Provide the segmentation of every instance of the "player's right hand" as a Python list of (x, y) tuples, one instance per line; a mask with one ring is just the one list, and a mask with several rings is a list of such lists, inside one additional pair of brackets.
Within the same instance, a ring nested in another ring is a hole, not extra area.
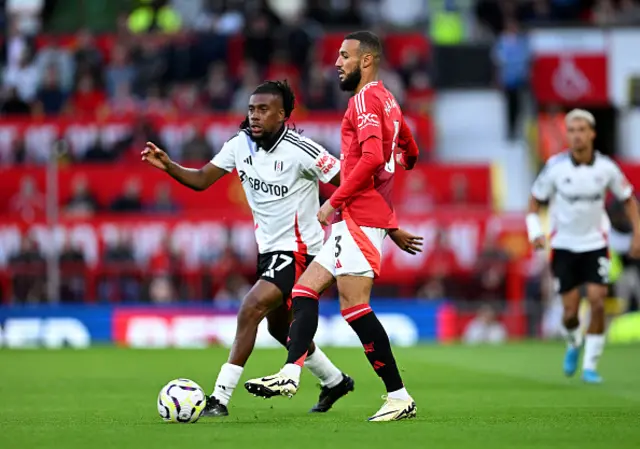
[(162, 170), (167, 171), (172, 161), (167, 154), (163, 150), (159, 148), (152, 142), (147, 142), (145, 148), (141, 153), (142, 161), (145, 161), (151, 165)]
[(546, 238), (543, 236), (539, 236), (541, 237), (538, 237), (532, 241), (532, 244), (535, 250), (541, 250), (545, 249), (546, 245)]

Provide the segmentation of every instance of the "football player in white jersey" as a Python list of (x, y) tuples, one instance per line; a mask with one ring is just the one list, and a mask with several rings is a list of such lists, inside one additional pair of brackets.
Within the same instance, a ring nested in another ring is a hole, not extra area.
[(538, 213), (543, 205), (550, 203), (550, 229), (551, 265), (556, 291), (561, 295), (564, 307), (563, 322), (566, 332), (567, 346), (563, 367), (565, 375), (573, 376), (577, 370), (583, 340), (578, 315), (581, 298), (581, 287), (585, 287), (591, 310), (591, 317), (584, 341), (584, 354), (582, 366), (582, 379), (588, 383), (601, 383), (602, 379), (597, 370), (598, 361), (603, 352), (605, 341), (605, 317), (604, 302), (608, 292), (610, 261), (608, 251), (608, 236), (610, 225), (605, 208), (607, 190), (625, 204), (625, 211), (633, 227), (632, 257), (640, 257), (640, 219), (638, 206), (631, 186), (615, 162), (594, 150), (595, 120), (592, 114), (586, 110), (576, 109), (567, 114), (565, 119), (570, 150), (551, 157), (536, 180), (532, 188), (528, 214), (526, 220), (529, 239), (536, 249), (543, 249), (547, 244)]
[[(257, 87), (250, 98), (247, 116), (238, 133), (228, 141), (210, 163), (199, 169), (185, 168), (172, 161), (165, 152), (149, 142), (142, 154), (142, 160), (164, 171), (184, 185), (198, 191), (207, 189), (223, 176), (235, 169), (238, 173), (254, 217), (259, 256), (257, 268), (259, 279), (243, 300), (238, 314), (236, 335), (227, 362), (222, 366), (205, 411), (205, 416), (228, 416), (228, 404), (254, 346), (259, 323), (266, 317), (270, 334), (286, 347), (290, 321), (290, 301), (292, 288), (323, 244), (324, 232), (315, 217), (319, 208), (319, 181), (339, 184), (340, 163), (321, 146), (288, 127), (286, 123), (294, 108), (294, 94), (286, 82), (268, 81)], [(337, 400), (354, 389), (354, 380), (337, 369), (324, 353), (312, 343), (305, 364), (322, 385), (319, 401), (310, 411), (327, 412)], [(421, 238), (399, 229), (389, 235), (402, 250), (414, 254), (421, 249)]]

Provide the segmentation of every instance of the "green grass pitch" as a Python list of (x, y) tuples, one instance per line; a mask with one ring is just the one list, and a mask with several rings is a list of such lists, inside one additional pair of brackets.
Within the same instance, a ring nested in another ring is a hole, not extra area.
[[(226, 360), (227, 351), (219, 348), (206, 350), (136, 350), (109, 348), (52, 351), (36, 350), (0, 350), (0, 449), (52, 448), (79, 449), (202, 448), (304, 449), (373, 448), (545, 448), (616, 448), (640, 448), (640, 346), (608, 347), (600, 364), (605, 384), (598, 386), (583, 385), (578, 378), (567, 379), (561, 374), (562, 344), (523, 343), (497, 347), (429, 346), (395, 350), (407, 386), (417, 402), (419, 416), (417, 420), (393, 423), (368, 423), (365, 419), (381, 405), (382, 385), (371, 369), (360, 349), (329, 349), (325, 351), (337, 365), (356, 379), (356, 391), (338, 403), (335, 409), (324, 415), (306, 414), (319, 393), (313, 378), (306, 373), (297, 397), (265, 400), (249, 396), (242, 386), (236, 390), (227, 419), (203, 419), (192, 425), (164, 424), (156, 413), (156, 396), (163, 384), (176, 377), (190, 377), (210, 392), (220, 365)], [(242, 379), (275, 372), (286, 357), (281, 350), (255, 351)]]

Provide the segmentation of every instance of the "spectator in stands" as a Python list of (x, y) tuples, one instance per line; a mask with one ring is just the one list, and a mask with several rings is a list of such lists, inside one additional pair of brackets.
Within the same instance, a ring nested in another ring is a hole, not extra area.
[[(113, 152), (116, 156), (126, 160), (139, 161), (140, 148), (144, 148), (147, 141), (159, 142), (158, 145), (163, 145), (163, 148), (167, 148), (163, 141), (149, 121), (142, 119), (135, 123), (131, 132), (122, 139), (116, 142), (113, 148)], [(158, 106), (155, 111), (161, 110)], [(172, 158), (175, 155), (171, 154)]]
[(324, 71), (319, 65), (314, 65), (309, 72), (307, 78), (308, 80), (305, 87), (305, 94), (303, 100), (304, 106), (311, 110), (334, 110), (338, 107), (333, 86), (327, 78)]
[(28, 161), (26, 147), (24, 140), (21, 136), (15, 136), (10, 140), (9, 144), (3, 152), (1, 161), (5, 163), (14, 164), (23, 164)]
[(99, 209), (97, 201), (89, 189), (89, 185), (85, 176), (78, 176), (73, 180), (72, 187), (72, 192), (71, 196), (65, 205), (64, 210), (66, 215), (78, 217), (86, 217), (91, 216)]
[(520, 32), (519, 24), (514, 20), (508, 20), (505, 26), (505, 30), (500, 36), (493, 50), (493, 58), (498, 71), (498, 82), (504, 94), (507, 112), (507, 138), (513, 140), (519, 137), (517, 125), (522, 113), (524, 92), (527, 87), (530, 67), (530, 52), (527, 37)]
[(428, 114), (432, 111), (432, 107), (435, 95), (430, 79), (426, 71), (417, 71), (412, 74), (410, 79), (406, 93), (405, 105), (405, 109), (409, 112), (421, 114)]
[(288, 23), (285, 33), (285, 40), (288, 44), (288, 49), (289, 59), (296, 67), (303, 75), (309, 67), (310, 63), (309, 59), (313, 44), (321, 35), (322, 30), (319, 24), (302, 11), (293, 16)]
[(405, 87), (401, 77), (400, 76), (397, 71), (391, 69), (386, 60), (382, 60), (379, 70), (379, 78), (383, 81), (386, 88), (392, 93), (399, 104), (404, 106), (405, 96)]
[(595, 5), (593, 9), (593, 21), (596, 25), (601, 26), (610, 26), (617, 22), (617, 12), (612, 0), (598, 0)]
[(95, 82), (102, 81), (103, 58), (101, 53), (96, 45), (94, 36), (89, 30), (85, 29), (79, 32), (77, 36), (77, 45), (74, 54), (74, 58), (76, 66), (76, 74), (77, 78), (87, 74), (91, 75)]
[(418, 290), (416, 297), (417, 299), (436, 300), (441, 300), (447, 298), (445, 288), (445, 280), (439, 276), (435, 276), (423, 283)]
[(201, 97), (195, 84), (191, 83), (175, 84), (171, 93), (171, 99), (172, 109), (178, 114), (197, 114), (203, 111), (202, 105), (200, 101)]
[(397, 208), (405, 214), (418, 215), (422, 215), (432, 209), (435, 203), (435, 199), (429, 190), (428, 180), (422, 171), (417, 170), (412, 173), (412, 176), (406, 176), (403, 191), (401, 197), (401, 201)]
[(91, 163), (97, 163), (113, 161), (117, 156), (114, 151), (107, 147), (104, 142), (101, 135), (97, 137), (93, 144), (89, 146), (84, 154), (83, 161)]
[(152, 303), (157, 304), (167, 304), (176, 301), (177, 297), (171, 278), (165, 275), (158, 276), (155, 276), (151, 281), (149, 285), (149, 298)]
[(505, 326), (499, 321), (493, 308), (488, 305), (483, 305), (478, 312), (476, 316), (467, 326), (464, 331), (463, 340), (466, 344), (480, 344), (484, 343), (497, 344), (504, 343), (507, 338), (507, 332)]
[(7, 70), (13, 70), (19, 66), (24, 54), (34, 53), (34, 45), (32, 39), (28, 38), (18, 27), (17, 22), (10, 20), (8, 26), (8, 37), (3, 43), (3, 64)]
[(7, 87), (3, 89), (3, 98), (2, 105), (0, 108), (0, 112), (4, 115), (26, 116), (31, 115), (31, 109), (30, 105), (19, 97), (17, 89), (14, 87)]
[(103, 257), (106, 266), (112, 268), (116, 272), (110, 272), (106, 278), (102, 279), (98, 286), (98, 291), (99, 299), (103, 301), (123, 301), (134, 302), (140, 300), (140, 284), (135, 275), (135, 261), (131, 239), (131, 236), (121, 232), (121, 234), (115, 234), (112, 241), (108, 242)]
[(451, 187), (451, 202), (453, 206), (468, 207), (469, 203), (469, 197), (468, 182), (466, 177), (459, 173), (452, 175), (450, 189)]
[(141, 194), (141, 186), (140, 181), (136, 178), (131, 178), (126, 182), (123, 194), (115, 199), (111, 205), (110, 210), (114, 212), (124, 213), (135, 212), (141, 212), (143, 208)]
[(163, 213), (168, 214), (176, 212), (179, 210), (179, 206), (173, 201), (171, 191), (171, 186), (166, 183), (161, 183), (157, 185), (155, 192), (155, 196), (153, 202), (148, 206), (147, 210), (154, 213)]
[(106, 112), (106, 96), (104, 91), (96, 86), (94, 77), (88, 73), (80, 77), (75, 91), (71, 96), (67, 105), (68, 111), (76, 118), (81, 119), (94, 118), (99, 117)]
[(10, 210), (19, 218), (26, 222), (30, 223), (45, 213), (45, 196), (38, 191), (34, 178), (27, 175), (22, 178), (19, 190), (10, 200)]
[(105, 74), (106, 88), (108, 94), (111, 98), (115, 97), (117, 87), (123, 84), (130, 86), (133, 84), (135, 77), (135, 71), (129, 60), (128, 49), (121, 45), (116, 45), (111, 52), (111, 60), (109, 65), (107, 66)]
[(153, 38), (146, 38), (141, 41), (139, 49), (137, 48), (133, 57), (134, 65), (134, 69), (136, 74), (134, 83), (133, 92), (139, 97), (144, 98), (148, 93), (149, 86), (162, 86), (169, 62), (168, 61), (166, 52), (164, 52), (160, 42)]
[(640, 24), (640, 4), (635, 0), (620, 0), (619, 12), (617, 16), (617, 23), (623, 25), (636, 25)]
[(86, 286), (85, 281), (85, 258), (82, 249), (67, 236), (65, 240), (59, 256), (60, 270), (61, 268), (60, 301), (68, 303), (80, 303), (84, 301), (86, 296), (85, 291)]
[(272, 28), (267, 15), (259, 13), (247, 18), (247, 25), (244, 32), (245, 40), (244, 45), (245, 57), (250, 61), (256, 63), (261, 70), (265, 70), (271, 60), (275, 47), (275, 41)]
[(62, 90), (67, 93), (72, 90), (74, 83), (76, 66), (75, 61), (70, 51), (62, 46), (59, 39), (54, 36), (49, 36), (44, 47), (37, 52), (35, 60), (39, 73), (44, 74), (49, 70), (55, 70)]
[(569, 21), (578, 19), (580, 14), (581, 8), (581, 0), (550, 0), (553, 12), (554, 17), (563, 21)]
[(184, 144), (182, 152), (182, 160), (190, 162), (203, 162), (210, 161), (213, 157), (213, 149), (207, 140), (204, 134), (204, 127), (199, 127), (198, 129), (188, 141)]
[(132, 96), (131, 88), (131, 84), (126, 82), (122, 82), (115, 85), (114, 94), (108, 101), (105, 109), (111, 117), (125, 116), (126, 117), (132, 115), (139, 111), (138, 104)]
[(203, 95), (203, 102), (210, 110), (224, 112), (230, 108), (233, 94), (233, 87), (225, 62), (216, 62), (211, 65), (209, 70), (208, 77)]
[(38, 69), (33, 60), (33, 55), (26, 47), (18, 58), (17, 64), (13, 65), (9, 65), (4, 73), (3, 83), (5, 87), (14, 87), (17, 91), (19, 98), (25, 102), (30, 103), (35, 99), (37, 91), (39, 78)]
[(438, 229), (432, 243), (431, 249), (423, 260), (423, 267), (426, 274), (432, 277), (440, 277), (444, 279), (448, 278), (456, 274), (460, 269), (456, 255), (452, 247), (449, 232), (445, 229)]
[(44, 286), (45, 273), (46, 269), (45, 263), (45, 259), (36, 241), (30, 236), (25, 236), (21, 239), (19, 251), (9, 258), (9, 265), (12, 269), (12, 275), (13, 289), (15, 300), (22, 303), (28, 303), (43, 302), (45, 299)]
[(243, 67), (242, 78), (241, 84), (234, 94), (232, 105), (233, 112), (240, 114), (246, 114), (247, 112), (248, 104), (251, 93), (255, 90), (255, 86), (260, 83), (260, 79), (258, 70), (255, 64), (246, 61)]
[(6, 0), (6, 11), (11, 18), (12, 21), (15, 21), (17, 26), (20, 31), (28, 35), (34, 35), (41, 29), (41, 13), (44, 6), (44, 0)]
[(214, 298), (214, 303), (218, 306), (233, 306), (238, 304), (250, 290), (251, 286), (244, 277), (236, 273), (234, 273), (227, 277), (226, 277), (224, 285), (216, 294)]
[(551, 7), (548, 0), (534, 0), (529, 4), (524, 3), (521, 16), (523, 23), (529, 25), (542, 25), (551, 23), (554, 19)]
[(35, 113), (39, 115), (54, 116), (59, 115), (63, 110), (67, 101), (67, 95), (62, 86), (59, 76), (57, 66), (51, 65), (45, 69), (42, 82), (38, 90), (34, 107)]

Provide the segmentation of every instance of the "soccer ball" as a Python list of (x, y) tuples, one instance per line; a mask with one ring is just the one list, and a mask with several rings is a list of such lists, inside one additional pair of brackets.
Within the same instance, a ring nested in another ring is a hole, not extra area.
[(206, 405), (206, 395), (201, 387), (196, 383), (188, 379), (179, 378), (171, 381), (162, 388), (158, 396), (157, 406), (160, 416), (165, 422), (186, 423), (195, 423), (200, 417)]

